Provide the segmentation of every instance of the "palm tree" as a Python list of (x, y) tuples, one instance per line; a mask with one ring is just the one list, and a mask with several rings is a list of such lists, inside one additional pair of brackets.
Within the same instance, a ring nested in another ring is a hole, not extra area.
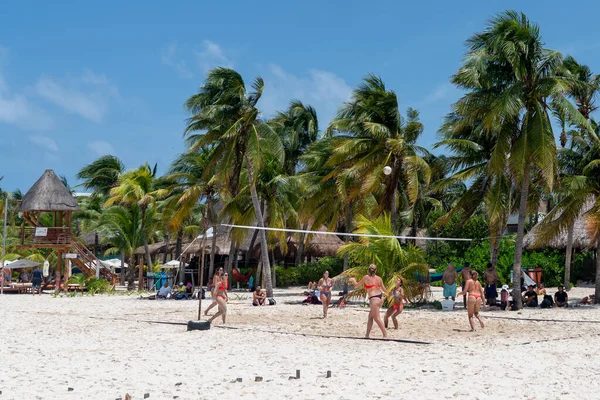
[[(579, 63), (572, 57), (569, 56), (563, 60), (564, 73), (576, 80), (570, 85), (568, 94), (574, 100), (578, 110), (585, 119), (589, 121), (591, 113), (599, 108), (595, 103), (596, 97), (600, 91), (600, 75), (594, 75), (589, 67)], [(573, 152), (565, 149), (567, 138), (566, 125), (571, 123), (566, 115), (558, 109), (554, 111), (554, 115), (561, 125), (562, 130), (561, 135), (561, 142), (563, 157), (559, 157), (559, 161), (566, 161), (573, 156), (578, 157)], [(566, 289), (570, 291), (570, 275), (573, 241), (573, 232), (574, 226), (571, 224), (567, 226), (567, 235), (564, 284)], [(573, 136), (572, 147), (576, 146), (579, 150), (586, 151), (588, 146), (575, 143), (576, 139), (575, 131), (571, 130), (568, 132)], [(579, 127), (580, 137), (585, 137), (586, 127)], [(567, 162), (566, 166), (563, 162), (561, 166), (568, 168), (574, 164)], [(566, 172), (564, 168), (561, 168), (561, 173)], [(571, 169), (570, 174), (576, 174)], [(583, 171), (576, 171), (580, 173)]]
[[(129, 266), (127, 270), (128, 289), (132, 290), (134, 286), (135, 274), (135, 250), (147, 241), (147, 233), (144, 227), (151, 225), (153, 216), (151, 211), (145, 215), (146, 221), (143, 221), (141, 209), (137, 204), (132, 204), (127, 207), (115, 206), (106, 208), (102, 213), (97, 223), (96, 228), (102, 235), (104, 243), (110, 246), (106, 251), (106, 254), (119, 254), (129, 259)], [(144, 268), (139, 268), (142, 273)], [(140, 276), (140, 283), (142, 279)]]
[(262, 95), (264, 83), (261, 78), (256, 78), (252, 85), (252, 91), (248, 92), (240, 74), (228, 68), (217, 68), (210, 71), (203, 85), (197, 94), (188, 99), (185, 106), (192, 115), (185, 131), (186, 136), (195, 131), (201, 132), (189, 137), (191, 152), (207, 145), (214, 151), (208, 168), (214, 168), (216, 181), (234, 198), (238, 194), (241, 170), (245, 166), (248, 179), (248, 183), (257, 224), (260, 230), (259, 235), (261, 247), (261, 259), (266, 275), (265, 284), (268, 296), (272, 296), (272, 282), (270, 278), (270, 269), (267, 239), (265, 231), (262, 212), (256, 188), (256, 179), (262, 167), (263, 157), (267, 154), (271, 154), (283, 161), (284, 153), (280, 138), (272, 128), (260, 118), (260, 114), (256, 106)]
[[(128, 171), (121, 175), (116, 186), (110, 189), (109, 196), (104, 205), (105, 207), (109, 207), (115, 204), (121, 204), (125, 206), (136, 206), (140, 208), (141, 230), (143, 232), (142, 239), (148, 271), (152, 272), (152, 262), (149, 251), (148, 244), (148, 238), (153, 235), (152, 226), (147, 219), (155, 209), (156, 200), (157, 196), (164, 195), (163, 191), (157, 191), (155, 187), (156, 181), (155, 177), (156, 173), (156, 166), (152, 169), (147, 163), (134, 170)], [(142, 290), (143, 274), (143, 268), (140, 268), (139, 275), (139, 290)]]
[(586, 121), (565, 97), (572, 79), (561, 75), (562, 57), (560, 53), (544, 48), (538, 26), (530, 22), (524, 14), (513, 11), (506, 11), (494, 17), (484, 31), (476, 34), (468, 40), (469, 49), (463, 65), (451, 80), (467, 93), (454, 106), (461, 115), (469, 116), (464, 123), (481, 120), (487, 133), (500, 125), (498, 141), (503, 145), (495, 148), (496, 158), (494, 164), (503, 166), (507, 159), (512, 176), (520, 188), (519, 212), (514, 261), (513, 293), (517, 307), (521, 308), (520, 281), (524, 231), (531, 177), (537, 173), (547, 188), (552, 188), (557, 170), (556, 147), (549, 115), (549, 99), (575, 122), (585, 126)]
[[(358, 195), (362, 196), (368, 193), (377, 193), (380, 200), (378, 211), (391, 213), (392, 222), (395, 232), (397, 224), (397, 197), (401, 187), (408, 195), (412, 206), (418, 197), (419, 185), (419, 171), (424, 172), (425, 184), (429, 182), (429, 168), (421, 156), (428, 152), (415, 144), (424, 127), (419, 121), (418, 111), (408, 108), (406, 119), (401, 116), (396, 95), (393, 91), (387, 90), (383, 81), (375, 75), (368, 75), (353, 93), (350, 101), (344, 104), (326, 131), (329, 136), (334, 135), (332, 155), (326, 164), (334, 167), (332, 175), (338, 175), (343, 171), (356, 177), (361, 183), (361, 189)], [(388, 165), (392, 170), (388, 177), (383, 174), (383, 168)]]
[[(347, 277), (353, 277), (359, 281), (367, 273), (368, 265), (375, 263), (378, 267), (378, 273), (388, 288), (394, 288), (395, 280), (400, 277), (403, 279), (408, 298), (416, 299), (422, 281), (428, 277), (428, 266), (425, 261), (425, 255), (423, 251), (411, 245), (403, 248), (396, 238), (383, 238), (361, 237), (358, 242), (350, 242), (344, 245), (339, 249), (338, 254), (342, 255), (350, 254), (361, 266), (348, 269), (342, 276)], [(357, 216), (355, 223), (357, 227), (354, 233), (361, 234), (394, 236), (394, 232), (391, 228), (391, 220), (388, 214), (382, 214), (374, 220), (361, 215)], [(349, 293), (349, 297), (364, 295), (364, 289)]]
[(287, 175), (291, 176), (296, 174), (300, 161), (301, 157), (306, 151), (310, 145), (316, 141), (319, 133), (318, 120), (316, 110), (311, 106), (305, 105), (297, 100), (293, 100), (287, 110), (280, 112), (272, 119), (269, 122), (275, 129), (282, 139), (283, 145), (285, 152), (285, 161), (284, 170)]
[(93, 190), (95, 193), (104, 197), (108, 196), (111, 189), (116, 186), (121, 175), (124, 171), (124, 164), (116, 157), (111, 155), (107, 155), (99, 158), (83, 168), (77, 173), (77, 178), (83, 180), (82, 187)]
[(213, 151), (204, 147), (195, 152), (188, 152), (181, 155), (173, 162), (168, 174), (164, 179), (164, 186), (168, 193), (164, 206), (163, 216), (167, 221), (168, 229), (177, 233), (177, 247), (176, 256), (180, 257), (181, 241), (185, 224), (191, 221), (198, 212), (199, 203), (204, 202), (206, 219), (203, 223), (208, 223), (208, 220), (212, 221), (213, 231), (213, 242), (211, 248), (209, 275), (211, 277), (214, 267), (214, 261), (216, 233), (216, 219), (214, 215), (214, 205), (216, 201), (217, 188), (215, 178), (206, 173)]

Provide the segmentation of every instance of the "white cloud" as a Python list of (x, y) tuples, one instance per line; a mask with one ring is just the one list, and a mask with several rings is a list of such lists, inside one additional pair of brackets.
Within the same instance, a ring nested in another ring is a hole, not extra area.
[(85, 69), (81, 77), (71, 78), (65, 83), (61, 83), (50, 77), (43, 77), (36, 83), (36, 92), (43, 98), (58, 106), (63, 108), (68, 111), (95, 122), (101, 122), (109, 110), (109, 103), (112, 101), (120, 102), (122, 100), (117, 86), (110, 82), (105, 75), (99, 75), (90, 70)]
[(46, 149), (47, 150), (53, 152), (58, 152), (59, 148), (55, 140), (47, 136), (38, 135), (34, 135), (29, 137), (29, 140), (35, 144)]
[(192, 78), (194, 75), (192, 71), (188, 68), (186, 62), (182, 59), (177, 57), (177, 47), (176, 43), (172, 43), (161, 51), (161, 62), (166, 65), (174, 69), (178, 73), (180, 77), (185, 78)]
[(109, 143), (105, 141), (93, 141), (88, 144), (88, 147), (98, 156), (110, 155), (114, 155), (115, 151), (112, 145)]
[(266, 115), (271, 116), (277, 111), (287, 108), (291, 100), (297, 99), (308, 105), (312, 105), (318, 112), (320, 128), (324, 129), (335, 115), (342, 102), (349, 100), (352, 89), (342, 78), (328, 71), (314, 69), (309, 71), (308, 76), (300, 77), (286, 71), (278, 65), (269, 65), (266, 75), (264, 73), (265, 88), (260, 102), (259, 107)]
[(203, 40), (202, 45), (202, 51), (195, 51), (195, 53), (198, 64), (203, 71), (206, 72), (211, 69), (216, 67), (220, 67), (233, 68), (233, 63), (225, 54), (221, 47), (217, 44), (208, 40)]
[[(48, 114), (30, 102), (24, 94), (12, 92), (6, 81), (0, 69), (0, 123), (4, 123), (17, 126), (28, 129), (41, 130), (47, 129), (53, 127), (53, 120)], [(0, 46), (0, 67), (8, 62), (8, 48)]]

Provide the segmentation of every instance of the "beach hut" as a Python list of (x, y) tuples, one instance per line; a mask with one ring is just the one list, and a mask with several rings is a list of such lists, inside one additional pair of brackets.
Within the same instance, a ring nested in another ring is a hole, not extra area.
[[(24, 221), (20, 233), (20, 249), (35, 249), (39, 248), (54, 249), (57, 253), (57, 287), (59, 287), (61, 272), (65, 280), (69, 278), (71, 271), (69, 261), (74, 263), (85, 275), (94, 275), (97, 263), (97, 259), (93, 253), (89, 251), (83, 242), (76, 237), (71, 230), (71, 223), (73, 212), (80, 210), (77, 201), (74, 197), (52, 170), (46, 170), (25, 195), (17, 208)], [(101, 267), (101, 275), (112, 280), (116, 277), (109, 268)], [(41, 218), (45, 214), (50, 214), (52, 218)]]
[[(525, 235), (523, 245), (525, 249), (536, 250), (546, 248), (560, 249), (561, 250), (566, 249), (567, 241), (567, 233), (566, 229), (562, 231), (549, 241), (540, 241), (539, 234), (543, 220), (535, 226)], [(585, 214), (591, 209), (594, 203), (593, 201), (588, 201), (584, 206), (581, 213), (575, 221), (573, 229), (573, 249), (581, 250), (595, 248), (596, 244), (592, 241), (587, 232), (585, 222), (586, 218)]]

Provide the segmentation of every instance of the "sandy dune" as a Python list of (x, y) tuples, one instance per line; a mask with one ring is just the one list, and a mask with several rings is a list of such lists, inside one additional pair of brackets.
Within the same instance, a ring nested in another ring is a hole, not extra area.
[[(430, 343), (418, 344), (402, 342), (319, 337), (325, 335), (361, 338), (364, 334), (367, 311), (359, 305), (331, 310), (328, 320), (321, 320), (321, 306), (284, 304), (301, 297), (281, 296), (275, 307), (252, 307), (246, 299), (231, 300), (227, 329), (214, 324), (212, 330), (187, 332), (184, 324), (197, 316), (197, 301), (145, 301), (132, 296), (89, 296), (60, 298), (7, 295), (0, 298), (0, 342), (3, 352), (0, 368), (0, 399), (123, 399), (127, 392), (135, 399), (151, 399), (260, 398), (269, 399), (444, 398), (497, 399), (510, 397), (531, 399), (598, 398), (600, 381), (596, 379), (600, 361), (595, 350), (600, 344), (600, 308), (591, 307), (513, 312), (484, 312), (486, 328), (470, 334), (465, 311), (406, 310), (400, 317), (400, 331), (390, 331), (389, 338)], [(579, 298), (594, 291), (588, 288), (571, 290), (571, 298)], [(301, 372), (301, 380), (289, 380), (298, 368)], [(184, 325), (147, 322), (143, 321), (180, 323)], [(255, 382), (256, 375), (263, 377), (263, 382)], [(527, 321), (528, 317), (547, 321)], [(373, 337), (381, 337), (375, 327)], [(332, 372), (332, 378), (326, 378), (327, 370)]]

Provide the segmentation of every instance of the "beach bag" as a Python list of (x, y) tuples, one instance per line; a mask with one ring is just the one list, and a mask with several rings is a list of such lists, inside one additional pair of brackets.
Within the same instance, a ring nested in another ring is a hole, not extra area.
[(275, 305), (276, 303), (276, 302), (274, 298), (268, 298), (269, 305)]
[(553, 301), (552, 296), (548, 295), (544, 295), (543, 301), (541, 302), (540, 307), (543, 308), (549, 308), (553, 307)]

